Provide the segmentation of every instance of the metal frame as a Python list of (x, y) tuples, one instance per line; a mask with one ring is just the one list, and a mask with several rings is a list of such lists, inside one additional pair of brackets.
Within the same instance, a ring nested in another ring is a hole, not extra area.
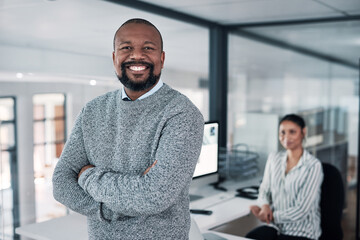
[(359, 59), (359, 66), (358, 64), (359, 76), (358, 88), (359, 104), (358, 123), (358, 149), (357, 168), (357, 183), (356, 190), (357, 188), (356, 207), (356, 224), (355, 228), (356, 234), (355, 232), (356, 238), (358, 240), (360, 239), (360, 186), (359, 182), (360, 178), (360, 136), (360, 57)]
[(210, 28), (210, 35), (209, 42), (210, 40), (209, 48), (210, 46), (209, 67), (209, 104), (210, 120), (218, 121), (220, 123), (219, 134), (219, 147), (226, 147), (227, 143), (227, 111), (228, 73), (228, 35), (227, 30), (223, 27), (218, 26)]
[(265, 27), (291, 25), (302, 25), (306, 24), (323, 23), (336, 22), (347, 21), (360, 20), (360, 15), (353, 15), (351, 16), (339, 17), (319, 18), (306, 19), (298, 20), (299, 19), (289, 20), (278, 21), (260, 22), (249, 23), (239, 24), (230, 24), (226, 25), (227, 27), (230, 31), (239, 29), (240, 28), (244, 28)]
[(216, 23), (199, 17), (173, 10), (172, 9), (163, 7), (145, 2), (140, 1), (136, 0), (105, 0), (103, 1), (111, 2), (126, 6), (147, 12), (150, 12), (159, 15), (167, 17), (178, 20), (192, 24), (204, 27), (209, 27), (217, 25)]

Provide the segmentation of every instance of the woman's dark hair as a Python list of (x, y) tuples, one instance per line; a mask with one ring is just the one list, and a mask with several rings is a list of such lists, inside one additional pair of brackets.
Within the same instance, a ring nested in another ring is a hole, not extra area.
[(302, 129), (304, 129), (306, 126), (304, 119), (300, 116), (295, 114), (287, 114), (289, 115), (285, 115), (280, 121), (279, 125), (284, 121), (290, 121), (296, 124)]

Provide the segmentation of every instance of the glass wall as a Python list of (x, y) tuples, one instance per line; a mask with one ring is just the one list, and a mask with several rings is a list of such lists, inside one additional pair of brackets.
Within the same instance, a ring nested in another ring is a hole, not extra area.
[(19, 226), (19, 215), (16, 206), (14, 206), (18, 199), (18, 192), (16, 176), (17, 176), (16, 141), (16, 137), (15, 98), (11, 97), (0, 97), (0, 217), (0, 239), (13, 239), (15, 227)]
[(165, 18), (161, 18), (159, 22), (158, 27), (164, 39), (165, 63), (161, 79), (169, 85), (187, 96), (200, 110), (204, 116), (205, 120), (209, 120), (209, 86), (208, 82), (209, 54), (209, 29)]
[(66, 215), (66, 208), (55, 201), (52, 195), (52, 175), (55, 166), (61, 154), (65, 141), (66, 132), (65, 123), (66, 119), (65, 112), (65, 94), (37, 94), (33, 96), (34, 138), (34, 176), (36, 204), (36, 221), (42, 221), (61, 216)]
[[(359, 84), (357, 70), (310, 57), (294, 52), (246, 39), (232, 33), (229, 37), (229, 72), (228, 109), (228, 141), (230, 146), (245, 145), (247, 150), (258, 155), (258, 172), (252, 176), (261, 178), (266, 160), (269, 153), (282, 149), (278, 140), (278, 129), (279, 119), (284, 115), (290, 113), (296, 113), (303, 116), (308, 126), (308, 133), (306, 139), (306, 148), (322, 161), (335, 165), (341, 172), (347, 193), (352, 194), (355, 190), (354, 186), (356, 182), (357, 162), (359, 98), (358, 88)], [(344, 217), (353, 220), (353, 226), (344, 226), (344, 232), (355, 235), (355, 203), (348, 202), (345, 211)]]

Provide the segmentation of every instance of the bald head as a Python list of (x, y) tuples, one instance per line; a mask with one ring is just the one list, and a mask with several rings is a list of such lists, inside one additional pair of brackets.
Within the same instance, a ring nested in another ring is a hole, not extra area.
[(150, 26), (154, 28), (159, 35), (161, 43), (161, 51), (163, 51), (163, 41), (162, 36), (159, 30), (150, 22), (144, 19), (138, 18), (132, 18), (134, 19), (130, 19), (123, 23), (117, 30), (114, 36), (113, 43), (113, 47), (115, 51), (115, 44), (117, 36), (118, 33), (121, 28), (126, 25), (131, 24), (142, 24)]

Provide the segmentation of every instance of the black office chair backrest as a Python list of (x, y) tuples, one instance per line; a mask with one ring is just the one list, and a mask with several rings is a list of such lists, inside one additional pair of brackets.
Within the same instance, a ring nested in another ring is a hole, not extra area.
[(339, 240), (343, 239), (343, 232), (341, 226), (341, 221), (344, 204), (345, 195), (344, 194), (344, 187), (341, 175), (338, 169), (334, 166), (330, 164), (326, 163), (322, 163), (324, 178), (321, 188), (321, 200), (320, 204), (321, 210), (321, 222), (322, 234), (319, 240)]

